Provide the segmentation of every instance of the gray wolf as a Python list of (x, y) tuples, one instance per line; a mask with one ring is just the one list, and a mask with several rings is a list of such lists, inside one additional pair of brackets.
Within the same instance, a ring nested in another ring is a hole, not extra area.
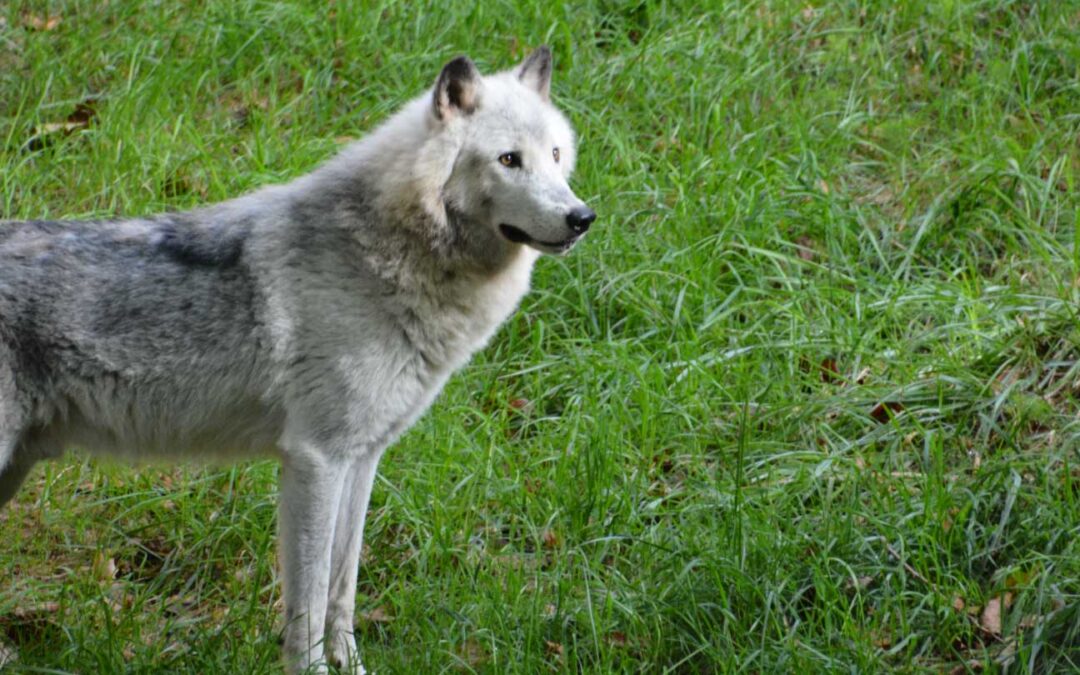
[(574, 133), (550, 99), (551, 53), (545, 46), (510, 71), (483, 77), (466, 56), (447, 62), (431, 89), (321, 167), (297, 180), (194, 211), (107, 222), (9, 222), (0, 224), (0, 505), (9, 500), (33, 465), (70, 447), (133, 458), (225, 458), (272, 455), (281, 461), (279, 529), (285, 612), (284, 649), (287, 669), (323, 671), (329, 662), (354, 673), (363, 672), (353, 634), (355, 594), (363, 525), (376, 468), (385, 449), (427, 409), (451, 373), (486, 343), (528, 290), (533, 263), (541, 253), (565, 254), (597, 217), (567, 186), (575, 160)]

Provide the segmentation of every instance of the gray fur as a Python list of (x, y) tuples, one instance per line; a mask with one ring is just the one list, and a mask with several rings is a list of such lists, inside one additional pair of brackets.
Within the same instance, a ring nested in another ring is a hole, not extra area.
[[(280, 528), (286, 619), (285, 648), (289, 670), (325, 669), (325, 659), (362, 673), (352, 632), (356, 577), (364, 517), (375, 471), (384, 449), (425, 411), (451, 373), (482, 347), (528, 289), (530, 270), (539, 252), (563, 253), (579, 238), (565, 223), (568, 211), (585, 207), (566, 184), (575, 160), (573, 134), (564, 117), (546, 100), (551, 54), (544, 47), (515, 70), (483, 77), (464, 56), (448, 63), (432, 88), (364, 139), (306, 177), (195, 211), (111, 222), (0, 222), (0, 505), (10, 498), (35, 462), (72, 448), (131, 457), (276, 457), (283, 461)], [(500, 165), (500, 155), (513, 151), (523, 159), (520, 169)]]

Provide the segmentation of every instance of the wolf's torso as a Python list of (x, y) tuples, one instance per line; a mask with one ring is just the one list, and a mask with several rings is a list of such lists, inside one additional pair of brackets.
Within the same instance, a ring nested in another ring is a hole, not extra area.
[(275, 188), (198, 212), (118, 222), (0, 223), (0, 354), (8, 350), (18, 401), (29, 422), (23, 450), (46, 456), (70, 447), (140, 456), (270, 454), (291, 437), (318, 439), (325, 453), (356, 453), (385, 446), (425, 410), (454, 369), (480, 348), (526, 293), (533, 256), (528, 251), (495, 273), (447, 272), (425, 257), (422, 250), (367, 245), (357, 235), (370, 213), (342, 207), (320, 211), (290, 206), (290, 190)]

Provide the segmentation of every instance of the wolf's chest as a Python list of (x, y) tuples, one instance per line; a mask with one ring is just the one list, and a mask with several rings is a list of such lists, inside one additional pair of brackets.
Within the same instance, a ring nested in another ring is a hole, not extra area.
[(529, 289), (531, 269), (535, 256), (525, 254), (504, 270), (481, 282), (466, 280), (447, 286), (440, 294), (424, 299), (409, 315), (407, 332), (411, 341), (424, 355), (425, 359), (437, 367), (456, 370), (474, 353), (485, 346), (497, 330), (513, 313)]

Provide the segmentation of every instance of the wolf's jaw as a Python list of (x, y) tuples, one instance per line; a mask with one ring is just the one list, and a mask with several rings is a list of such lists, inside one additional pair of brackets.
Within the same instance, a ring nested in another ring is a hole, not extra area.
[(526, 244), (531, 242), (532, 238), (519, 228), (506, 224), (501, 224), (499, 227), (501, 234), (510, 241), (515, 243)]
[(560, 254), (569, 250), (577, 241), (581, 237), (578, 235), (574, 235), (562, 241), (556, 242), (548, 242), (536, 240), (519, 228), (508, 224), (501, 224), (499, 227), (500, 233), (511, 242), (531, 246), (546, 253)]

